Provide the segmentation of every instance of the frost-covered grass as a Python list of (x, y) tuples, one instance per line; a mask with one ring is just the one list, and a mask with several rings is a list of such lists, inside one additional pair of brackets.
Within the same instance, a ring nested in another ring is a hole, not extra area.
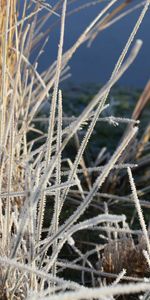
[[(101, 114), (108, 106), (107, 99), (112, 87), (136, 59), (142, 45), (142, 40), (136, 40), (136, 34), (149, 7), (149, 0), (140, 3), (142, 10), (121, 54), (109, 80), (98, 92), (78, 116), (69, 120), (69, 125), (65, 123), (65, 117), (63, 111), (63, 92), (60, 88), (60, 81), (65, 78), (68, 70), (68, 63), (79, 47), (85, 42), (91, 43), (96, 37), (99, 32), (121, 18), (130, 1), (126, 1), (120, 5), (120, 1), (116, 0), (109, 1), (85, 30), (70, 49), (63, 53), (66, 14), (70, 13), (70, 0), (58, 1), (54, 7), (44, 1), (24, 1), (22, 10), (16, 0), (1, 0), (0, 5), (0, 102), (0, 249), (0, 299), (114, 299), (116, 295), (145, 292), (145, 300), (150, 286), (149, 279), (144, 278), (148, 271), (150, 263), (150, 251), (149, 236), (142, 213), (141, 206), (149, 207), (149, 201), (139, 200), (139, 193), (136, 189), (132, 171), (136, 166), (129, 153), (134, 153), (134, 157), (139, 158), (148, 145), (149, 128), (148, 126), (141, 142), (137, 147), (136, 139), (140, 114), (149, 97), (149, 82), (147, 85), (130, 119), (112, 116), (106, 117)], [(99, 154), (94, 164), (87, 168), (84, 157), (84, 153), (96, 126), (97, 121), (107, 122), (112, 126), (117, 126), (120, 122), (128, 124), (112, 156), (105, 156), (105, 149), (99, 149)], [(127, 201), (134, 203), (142, 230), (135, 230), (129, 227), (125, 214), (109, 213), (109, 203), (113, 200), (118, 201), (118, 196), (110, 193), (110, 185), (112, 192), (117, 181), (117, 174), (122, 171), (128, 174), (128, 184), (130, 183), (131, 194)], [(40, 74), (37, 70), (38, 62), (47, 38), (40, 32), (45, 20), (52, 16), (60, 20), (60, 36), (57, 57), (56, 61)], [(48, 123), (48, 129), (46, 134), (35, 120), (37, 116), (42, 116), (42, 110), (50, 99)], [(130, 253), (137, 257), (138, 264), (129, 269), (120, 255), (130, 243)], [(90, 229), (97, 242), (91, 242), (92, 248), (81, 247), (76, 238), (82, 232), (87, 236)], [(72, 138), (76, 140), (75, 157), (68, 157), (66, 150)], [(41, 40), (41, 49), (33, 64), (29, 60), (32, 51)], [(97, 270), (90, 256), (94, 254), (97, 258), (100, 266)], [(132, 237), (133, 234), (140, 235), (142, 240), (136, 245)], [(73, 280), (72, 274), (75, 270), (79, 272), (80, 280)], [(96, 209), (91, 217), (84, 217), (93, 206)], [(129, 283), (123, 286), (118, 283), (123, 279)], [(92, 171), (96, 173), (94, 180), (90, 180)], [(69, 280), (65, 273), (66, 269), (70, 269)], [(105, 184), (105, 193), (101, 194), (101, 189)], [(40, 15), (41, 11), (45, 12), (45, 19)], [(82, 138), (81, 142), (78, 134), (82, 132)], [(117, 259), (119, 255), (119, 264), (115, 266)], [(67, 253), (63, 259), (64, 248)], [(99, 206), (96, 198), (102, 202)], [(66, 202), (69, 207), (66, 214)], [(111, 277), (111, 283), (105, 279)], [(115, 256), (110, 249), (115, 249)], [(97, 0), (88, 4), (96, 4)], [(119, 8), (113, 8), (116, 3)], [(132, 13), (133, 8), (127, 12)], [(106, 260), (108, 254), (110, 261)]]

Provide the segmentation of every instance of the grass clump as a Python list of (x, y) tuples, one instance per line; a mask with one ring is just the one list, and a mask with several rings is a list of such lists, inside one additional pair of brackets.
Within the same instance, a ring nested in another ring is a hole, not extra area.
[[(60, 83), (67, 69), (67, 64), (79, 46), (86, 41), (90, 42), (98, 32), (104, 29), (115, 16), (128, 6), (129, 0), (114, 10), (113, 5), (119, 1), (115, 0), (108, 3), (85, 30), (71, 48), (63, 52), (66, 13), (71, 1), (58, 1), (54, 7), (43, 1), (24, 1), (21, 8), (15, 1), (1, 1), (0, 36), (0, 75), (1, 79), (0, 98), (0, 209), (0, 299), (115, 299), (116, 295), (145, 292), (145, 297), (150, 287), (149, 278), (146, 283), (144, 277), (147, 272), (147, 268), (140, 275), (134, 272), (135, 264), (131, 273), (113, 266), (113, 260), (107, 269), (104, 262), (109, 257), (113, 248), (130, 240), (132, 244), (130, 253), (140, 253), (148, 266), (150, 253), (149, 238), (141, 208), (142, 204), (148, 205), (148, 201), (140, 202), (131, 171), (135, 166), (132, 154), (129, 160), (127, 154), (131, 151), (138, 159), (148, 145), (149, 126), (146, 130), (137, 148), (136, 139), (138, 131), (138, 119), (149, 98), (149, 83), (146, 87), (130, 119), (111, 116), (105, 118), (102, 114), (107, 106), (106, 101), (112, 87), (134, 61), (142, 45), (142, 40), (133, 41), (140, 25), (149, 6), (149, 1), (145, 2), (141, 13), (121, 54), (109, 80), (97, 93), (81, 112), (66, 125), (63, 110), (63, 93), (60, 88)], [(113, 154), (102, 157), (106, 153), (102, 148), (93, 166), (87, 167), (84, 158), (84, 153), (99, 117), (103, 121), (108, 122), (113, 126), (123, 121), (128, 124)], [(43, 49), (43, 44), (39, 54), (31, 65), (30, 56), (32, 51), (45, 35), (40, 35), (40, 31), (44, 21), (53, 15), (61, 20), (60, 29), (60, 35), (57, 59), (49, 68), (40, 74), (37, 68), (39, 58)], [(132, 196), (125, 197), (129, 203), (134, 200), (142, 230), (135, 230), (129, 227), (125, 215), (117, 211), (110, 213), (109, 201), (103, 201), (103, 198), (118, 201), (119, 197), (114, 194), (119, 173), (126, 173), (127, 168)], [(42, 118), (42, 108), (50, 98), (50, 103), (47, 133), (42, 129), (36, 121), (37, 116)], [(76, 149), (74, 157), (67, 155), (67, 148), (72, 137), (76, 143)], [(85, 248), (82, 232), (93, 232), (93, 241), (85, 241)], [(142, 237), (144, 241), (139, 251), (140, 244), (133, 240), (133, 235)], [(133, 282), (122, 286), (117, 283), (122, 280)], [(66, 269), (74, 270), (67, 281)], [(81, 142), (78, 135), (83, 130), (83, 137)], [(100, 267), (96, 270), (96, 258), (100, 263)], [(88, 207), (92, 208), (92, 215), (88, 215)], [(79, 273), (75, 279), (72, 275), (75, 271)], [(45, 10), (45, 19), (39, 14)], [(108, 282), (108, 278), (113, 278), (110, 286)], [(94, 181), (90, 174), (95, 172)], [(107, 13), (112, 8), (109, 19)], [(105, 194), (100, 192), (105, 186)], [(119, 255), (119, 247), (115, 254)], [(104, 23), (99, 23), (102, 17)]]

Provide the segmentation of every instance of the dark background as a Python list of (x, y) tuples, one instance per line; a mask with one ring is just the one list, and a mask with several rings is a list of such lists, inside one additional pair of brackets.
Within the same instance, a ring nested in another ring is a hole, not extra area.
[[(71, 68), (72, 77), (68, 80), (76, 84), (89, 83), (104, 83), (108, 80), (120, 54), (125, 44), (142, 9), (142, 7), (136, 11), (122, 19), (110, 27), (101, 32), (93, 43), (91, 47), (88, 49), (86, 43), (79, 48), (69, 64)], [(140, 88), (144, 86), (150, 76), (150, 11), (149, 9), (140, 28), (136, 37), (143, 40), (143, 45), (141, 50), (133, 65), (130, 68), (120, 80), (118, 84), (129, 87)], [(108, 2), (109, 1), (103, 1), (100, 3), (83, 10), (68, 17), (66, 21), (65, 36), (64, 51), (68, 49), (76, 40), (80, 34), (93, 19)], [(56, 59), (59, 36), (60, 23), (58, 23), (49, 34), (49, 41), (45, 48), (45, 52), (42, 56), (39, 63), (39, 70), (42, 71), (51, 63)], [(91, 1), (78, 0), (73, 4), (68, 7), (68, 11), (80, 5)], [(42, 31), (46, 29), (59, 18), (53, 16)], [(137, 4), (141, 1), (134, 0), (133, 3)], [(54, 5), (57, 0), (49, 2)], [(118, 1), (117, 5), (123, 2), (122, 1)], [(131, 4), (127, 7), (130, 8)]]

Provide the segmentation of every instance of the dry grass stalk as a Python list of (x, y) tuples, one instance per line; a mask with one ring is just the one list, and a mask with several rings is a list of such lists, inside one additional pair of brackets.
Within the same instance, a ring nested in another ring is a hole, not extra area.
[(117, 241), (113, 241), (108, 243), (108, 244), (104, 249), (104, 251), (102, 257), (102, 267), (104, 272), (112, 273), (115, 274), (119, 274), (124, 268), (126, 271), (126, 275), (128, 276), (144, 278), (142, 277), (148, 277), (150, 273), (150, 270), (144, 257), (143, 250), (147, 249), (146, 248), (146, 244), (144, 238), (140, 238), (139, 243), (135, 245), (134, 240), (131, 238), (127, 237), (125, 238), (121, 238)]
[[(14, 28), (8, 32), (8, 28), (14, 27), (16, 20), (16, 0), (9, 1), (5, 0), (1, 0), (0, 7), (0, 58), (0, 80), (2, 80), (2, 74), (4, 72), (3, 69), (5, 66), (5, 74), (3, 74), (4, 77), (6, 82), (6, 89), (8, 89), (7, 84), (9, 84), (9, 76), (13, 76), (16, 62), (15, 55), (12, 49), (14, 47), (15, 37), (14, 38), (15, 32), (15, 28)], [(0, 92), (2, 93), (2, 89), (3, 85), (2, 84)]]

